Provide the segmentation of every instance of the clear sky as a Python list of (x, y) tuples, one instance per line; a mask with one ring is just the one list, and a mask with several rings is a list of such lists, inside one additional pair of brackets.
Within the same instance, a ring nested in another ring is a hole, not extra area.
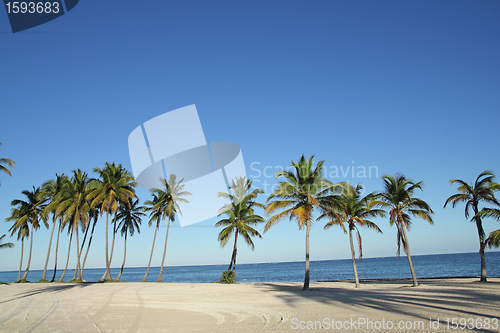
[[(0, 173), (0, 219), (10, 215), (10, 200), (21, 197), (21, 191), (77, 168), (88, 171), (114, 161), (130, 169), (127, 140), (131, 131), (145, 121), (170, 110), (196, 103), (207, 141), (234, 142), (241, 146), (248, 175), (257, 185), (274, 184), (273, 169), (312, 154), (340, 175), (331, 181), (363, 182), (368, 191), (381, 190), (381, 175), (401, 172), (416, 181), (424, 180), (424, 191), (417, 194), (433, 207), (435, 226), (416, 218), (409, 235), (412, 254), (474, 252), (478, 250), (477, 228), (464, 218), (464, 207), (442, 209), (445, 200), (457, 190), (447, 182), (452, 178), (470, 179), (488, 168), (500, 174), (497, 125), (500, 118), (500, 2), (494, 1), (155, 1), (84, 0), (66, 15), (33, 29), (12, 34), (5, 11), (0, 10), (0, 129), (1, 155), (17, 162), (11, 177)], [(231, 247), (219, 248), (215, 218), (190, 227), (170, 229), (166, 265), (229, 264)], [(238, 263), (304, 260), (305, 231), (299, 231), (295, 222), (282, 221), (256, 242), (255, 252), (240, 242)], [(323, 230), (323, 223), (315, 223), (311, 233), (311, 260), (349, 258), (349, 239), (338, 229)], [(389, 227), (388, 219), (376, 219), (384, 234), (362, 229), (365, 257), (392, 256), (396, 254), (396, 230)], [(127, 266), (146, 266), (154, 231), (144, 219), (141, 234), (129, 239)], [(87, 267), (104, 267), (104, 219), (97, 228)], [(34, 234), (33, 270), (43, 268), (50, 232), (41, 229)], [(1, 250), (0, 270), (17, 270), (21, 245), (17, 241), (15, 249)], [(162, 223), (152, 266), (160, 265), (165, 229)], [(118, 237), (112, 267), (120, 266), (124, 242)], [(357, 175), (360, 166), (374, 166), (371, 177), (362, 178)], [(498, 221), (484, 220), (486, 232), (500, 228)], [(61, 266), (64, 260), (68, 237), (61, 237)], [(142, 201), (148, 200), (148, 190), (137, 190)], [(0, 235), (8, 232), (9, 224), (1, 222)], [(357, 174), (341, 173), (354, 165)]]

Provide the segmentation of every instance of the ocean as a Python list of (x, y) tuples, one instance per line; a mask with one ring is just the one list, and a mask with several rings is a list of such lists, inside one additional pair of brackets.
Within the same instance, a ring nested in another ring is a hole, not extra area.
[[(416, 255), (411, 257), (418, 278), (457, 277), (478, 277), (480, 273), (480, 258), (479, 253), (462, 253), (454, 254)], [(240, 264), (236, 265), (237, 282), (302, 282), (304, 278), (304, 261), (299, 262), (260, 263), (252, 264)], [(395, 257), (364, 258), (362, 262), (357, 261), (358, 274), (360, 279), (390, 279), (411, 278), (410, 270), (406, 256), (402, 255), (399, 259)], [(165, 266), (163, 272), (163, 282), (194, 283), (207, 283), (218, 281), (222, 271), (226, 270), (228, 265), (174, 266)], [(323, 281), (354, 280), (354, 276), (351, 259), (338, 260), (310, 261), (310, 277), (312, 282)], [(486, 264), (488, 277), (500, 277), (500, 252), (486, 252)], [(146, 271), (146, 267), (125, 267), (120, 281), (140, 282)], [(83, 279), (90, 282), (98, 281), (104, 273), (104, 269), (85, 269)], [(17, 280), (18, 271), (5, 271), (0, 273), (0, 282), (13, 282)], [(35, 282), (40, 280), (43, 272), (39, 270), (29, 270), (28, 281)], [(151, 267), (148, 276), (148, 281), (155, 282), (159, 273), (159, 267)], [(68, 270), (63, 281), (68, 281), (73, 278), (74, 270)], [(111, 268), (111, 274), (114, 279), (117, 275), (120, 268)], [(63, 269), (57, 270), (56, 280), (62, 275)], [(47, 277), (52, 278), (52, 270), (48, 270)]]

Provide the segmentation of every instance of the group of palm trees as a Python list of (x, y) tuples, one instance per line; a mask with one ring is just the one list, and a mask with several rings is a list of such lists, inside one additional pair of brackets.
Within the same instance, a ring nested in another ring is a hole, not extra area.
[[(259, 189), (252, 189), (252, 181), (244, 178), (233, 179), (227, 192), (220, 192), (218, 196), (227, 199), (228, 203), (219, 210), (219, 216), (226, 216), (214, 225), (223, 228), (217, 237), (223, 248), (234, 234), (234, 244), (228, 271), (235, 273), (238, 235), (253, 249), (252, 237), (263, 237), (254, 227), (265, 222), (264, 233), (283, 219), (296, 220), (300, 229), (305, 228), (305, 274), (303, 290), (309, 289), (310, 274), (309, 265), (309, 241), (311, 226), (314, 221), (325, 221), (324, 230), (337, 225), (344, 233), (348, 232), (356, 287), (359, 286), (353, 237), (355, 231), (359, 247), (359, 259), (362, 260), (362, 242), (358, 227), (367, 227), (381, 233), (381, 229), (370, 219), (389, 215), (390, 226), (395, 226), (397, 231), (397, 256), (402, 247), (407, 256), (414, 287), (418, 283), (411, 259), (408, 235), (412, 217), (419, 217), (433, 225), (433, 211), (425, 201), (414, 196), (415, 192), (422, 189), (422, 182), (414, 182), (401, 174), (382, 176), (384, 190), (363, 195), (364, 190), (361, 184), (353, 185), (347, 182), (333, 183), (326, 179), (322, 173), (324, 160), (314, 165), (313, 156), (307, 159), (304, 155), (296, 162), (292, 161), (291, 168), (275, 173), (278, 180), (277, 188), (268, 198), (266, 204), (257, 202), (258, 195), (265, 193)], [(181, 214), (179, 203), (189, 203), (184, 197), (192, 194), (184, 190), (183, 180), (178, 180), (172, 173), (167, 179), (161, 178), (161, 187), (151, 189), (152, 198), (141, 205), (135, 193), (136, 184), (132, 175), (119, 164), (105, 162), (104, 168), (93, 168), (98, 177), (90, 178), (88, 174), (79, 169), (73, 171), (71, 177), (62, 174), (31, 191), (23, 190), (24, 200), (16, 199), (11, 202), (12, 210), (6, 221), (13, 224), (9, 230), (21, 243), (21, 256), (18, 281), (25, 282), (30, 268), (34, 231), (43, 226), (48, 227), (52, 224), (46, 259), (41, 282), (47, 282), (46, 276), (55, 228), (58, 230), (55, 248), (55, 263), (51, 282), (55, 280), (60, 234), (67, 230), (69, 241), (65, 269), (58, 281), (63, 281), (68, 266), (73, 235), (77, 236), (75, 246), (77, 262), (72, 281), (82, 281), (82, 276), (98, 219), (105, 214), (105, 272), (100, 281), (113, 281), (110, 270), (115, 244), (115, 236), (119, 231), (124, 238), (124, 257), (120, 272), (114, 281), (119, 281), (125, 265), (127, 236), (140, 231), (141, 219), (149, 211), (149, 226), (155, 225), (153, 241), (147, 269), (142, 281), (146, 282), (153, 255), (157, 233), (161, 221), (167, 219), (163, 257), (157, 282), (161, 282), (166, 253), (170, 223), (175, 221), (176, 214)], [(487, 238), (482, 225), (482, 217), (493, 217), (500, 220), (500, 208), (478, 208), (481, 202), (500, 206), (494, 194), (500, 187), (494, 180), (493, 172), (487, 170), (479, 175), (474, 183), (469, 184), (459, 179), (452, 179), (450, 184), (459, 183), (458, 193), (447, 199), (444, 206), (465, 202), (465, 217), (476, 223), (479, 236), (481, 260), (481, 281), (486, 281), (485, 247), (500, 246), (500, 230), (494, 231)], [(24, 274), (21, 278), (25, 238), (30, 240), (28, 263)], [(3, 165), (13, 166), (14, 162), (8, 159), (0, 159), (0, 169), (10, 175), (10, 171)], [(269, 220), (255, 213), (255, 208), (263, 209)], [(109, 249), (108, 238), (110, 223), (112, 228), (112, 241)], [(12, 247), (12, 243), (4, 243), (0, 247)], [(80, 229), (84, 236), (80, 243)]]
[[(388, 211), (390, 226), (395, 226), (397, 231), (397, 257), (402, 247), (407, 256), (414, 286), (419, 285), (411, 259), (409, 241), (407, 232), (412, 224), (411, 217), (419, 217), (433, 225), (432, 208), (423, 200), (414, 195), (417, 190), (422, 190), (423, 182), (415, 182), (400, 174), (382, 176), (383, 190), (379, 193), (374, 192), (363, 196), (363, 188), (361, 184), (353, 185), (347, 182), (333, 183), (323, 177), (322, 172), (324, 161), (320, 161), (314, 166), (313, 157), (307, 158), (303, 155), (298, 162), (293, 162), (288, 170), (278, 171), (275, 176), (278, 180), (277, 189), (269, 196), (265, 205), (255, 202), (256, 197), (263, 192), (259, 190), (249, 191), (253, 182), (240, 178), (230, 186), (232, 194), (218, 193), (232, 202), (222, 208), (219, 215), (226, 214), (227, 218), (219, 221), (215, 226), (226, 226), (219, 234), (220, 246), (225, 246), (233, 233), (235, 237), (232, 256), (228, 270), (235, 271), (238, 235), (242, 235), (245, 240), (253, 249), (254, 245), (250, 236), (263, 237), (252, 227), (258, 223), (262, 223), (266, 220), (254, 212), (254, 207), (262, 207), (269, 218), (264, 227), (264, 232), (269, 231), (271, 227), (283, 219), (294, 220), (298, 223), (299, 229), (305, 228), (306, 235), (305, 246), (305, 274), (303, 290), (309, 289), (310, 274), (309, 265), (309, 243), (310, 231), (313, 221), (326, 221), (325, 230), (337, 224), (349, 237), (356, 288), (359, 286), (352, 232), (356, 231), (359, 247), (359, 259), (363, 258), (359, 226), (370, 228), (380, 233), (381, 229), (370, 219), (376, 217), (385, 217)], [(484, 251), (486, 246), (500, 246), (500, 230), (494, 231), (486, 238), (482, 225), (482, 217), (494, 217), (500, 220), (500, 210), (493, 208), (478, 209), (479, 202), (483, 202), (500, 206), (493, 193), (500, 189), (499, 184), (493, 182), (494, 174), (490, 171), (485, 171), (479, 175), (474, 183), (468, 184), (462, 180), (452, 179), (450, 184), (459, 183), (458, 193), (447, 199), (444, 206), (451, 202), (453, 207), (460, 202), (465, 202), (465, 216), (470, 218), (470, 209), (474, 214), (471, 220), (475, 222), (479, 233), (481, 261), (481, 281), (486, 281), (486, 273)]]

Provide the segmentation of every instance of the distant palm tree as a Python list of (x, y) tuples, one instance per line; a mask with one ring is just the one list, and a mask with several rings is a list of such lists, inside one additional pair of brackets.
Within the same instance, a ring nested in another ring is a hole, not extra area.
[(398, 245), (397, 256), (399, 257), (401, 245), (407, 256), (413, 280), (413, 286), (418, 286), (418, 283), (412, 262), (410, 252), (410, 248), (406, 230), (410, 228), (411, 222), (411, 216), (422, 218), (431, 224), (434, 224), (431, 215), (433, 212), (429, 205), (423, 200), (413, 196), (414, 192), (418, 189), (422, 190), (423, 181), (415, 183), (401, 174), (397, 174), (394, 176), (384, 175), (382, 178), (384, 186), (384, 190), (380, 195), (380, 199), (385, 203), (384, 205), (389, 208), (390, 222), (391, 226), (396, 225), (397, 231), (397, 247)]
[(264, 231), (265, 233), (274, 225), (286, 217), (290, 220), (295, 219), (298, 223), (299, 229), (306, 228), (306, 245), (305, 276), (303, 289), (308, 291), (310, 278), (309, 261), (309, 239), (311, 224), (313, 220), (313, 211), (323, 205), (328, 204), (330, 192), (334, 185), (322, 176), (322, 168), (325, 161), (321, 161), (314, 167), (312, 155), (307, 161), (303, 154), (297, 163), (292, 161), (293, 171), (285, 170), (276, 173), (276, 178), (283, 177), (284, 180), (278, 182), (278, 187), (275, 192), (271, 194), (267, 200), (266, 212), (267, 216), (279, 210), (285, 209), (285, 210), (271, 217), (265, 226)]
[[(11, 172), (10, 171), (5, 165), (6, 165), (9, 167), (13, 167), (15, 166), (15, 162), (8, 158), (0, 158), (0, 171), (7, 173), (10, 177), (11, 176)], [(0, 148), (2, 144), (3, 143), (0, 143)]]
[[(64, 174), (60, 175), (56, 175), (56, 180), (50, 180), (43, 184), (42, 189), (43, 195), (48, 202), (45, 208), (46, 214), (52, 213), (53, 218), (51, 235), (49, 241), (47, 255), (42, 277), (41, 281), (46, 281), (46, 276), (47, 268), (51, 251), (51, 246), (57, 218), (60, 213), (60, 205), (63, 191), (63, 187), (67, 185), (68, 179)], [(55, 275), (57, 264), (57, 260), (58, 242), (57, 240), (56, 251), (56, 262), (54, 272)], [(59, 231), (57, 237), (59, 240)]]
[(77, 262), (75, 270), (74, 280), (80, 281), (82, 277), (81, 262), (81, 252), (79, 238), (79, 230), (80, 226), (84, 231), (88, 222), (88, 212), (90, 208), (90, 205), (86, 198), (89, 192), (88, 184), (89, 182), (88, 174), (79, 169), (73, 171), (73, 175), (71, 178), (69, 183), (64, 187), (62, 196), (63, 197), (60, 203), (60, 209), (64, 211), (63, 226), (68, 225), (69, 232), (76, 234), (76, 242)]
[(445, 202), (444, 207), (451, 203), (453, 209), (457, 203), (465, 202), (465, 217), (468, 218), (472, 209), (473, 215), (470, 222), (475, 221), (478, 233), (480, 246), (479, 249), (481, 260), (481, 281), (486, 282), (487, 280), (484, 248), (485, 242), (485, 233), (482, 224), (482, 215), (479, 214), (479, 204), (482, 202), (499, 205), (499, 203), (493, 194), (498, 187), (497, 184), (493, 182), (494, 175), (491, 171), (486, 170), (477, 177), (474, 183), (469, 184), (462, 180), (458, 179), (454, 179), (450, 180), (450, 184), (459, 183), (458, 193), (451, 196)]
[(7, 248), (13, 248), (14, 246), (14, 244), (9, 242), (7, 243), (2, 243), (2, 241), (5, 237), (7, 235), (3, 234), (5, 235), (0, 236), (0, 249)]
[[(17, 231), (17, 240), (21, 240), (21, 252), (20, 263), (17, 282), (21, 281), (21, 273), (23, 260), (24, 248), (24, 240), (25, 238), (29, 238), (30, 234), (30, 230), (28, 224), (29, 223), (23, 223), (19, 224), (15, 224), (8, 230), (11, 231), (11, 238)], [(17, 211), (16, 213), (13, 209), (11, 216), (17, 215)]]
[(356, 265), (352, 233), (356, 228), (359, 247), (359, 259), (362, 260), (362, 240), (357, 226), (361, 226), (374, 229), (381, 234), (382, 232), (379, 227), (368, 218), (377, 217), (385, 217), (385, 211), (376, 207), (383, 207), (383, 202), (378, 201), (378, 197), (374, 192), (362, 197), (363, 187), (360, 183), (356, 187), (346, 182), (338, 183), (341, 193), (331, 199), (331, 204), (323, 208), (323, 213), (317, 220), (325, 218), (331, 220), (323, 228), (328, 229), (333, 225), (338, 225), (343, 229), (344, 233), (348, 233), (344, 224), (346, 222), (349, 232), (349, 237), (356, 288), (359, 287), (359, 280)]
[(182, 198), (192, 194), (188, 191), (184, 191), (183, 179), (176, 181), (176, 174), (170, 174), (168, 181), (164, 178), (160, 178), (162, 185), (162, 189), (154, 188), (151, 190), (163, 199), (160, 202), (161, 207), (157, 207), (155, 208), (161, 210), (161, 215), (162, 219), (167, 218), (167, 226), (163, 257), (157, 282), (162, 282), (162, 275), (166, 253), (170, 222), (175, 222), (175, 213), (182, 214), (178, 203), (182, 202), (185, 203), (189, 203), (188, 199)]
[[(132, 175), (121, 166), (121, 164), (117, 165), (106, 162), (104, 169), (94, 168), (94, 172), (98, 173), (100, 179), (91, 181), (90, 184), (91, 191), (88, 197), (91, 202), (91, 207), (95, 207), (99, 208), (100, 213), (106, 213), (106, 220), (105, 237), (106, 251), (105, 255), (106, 263), (106, 269), (104, 275), (99, 281), (112, 280), (110, 269), (111, 259), (108, 246), (108, 237), (109, 215), (114, 215), (118, 209), (120, 203), (128, 204), (128, 200), (135, 197), (135, 192), (134, 188), (136, 184)], [(115, 232), (116, 227), (112, 228)]]
[(44, 206), (45, 200), (42, 194), (42, 189), (33, 187), (33, 191), (25, 190), (21, 192), (26, 196), (26, 201), (20, 199), (16, 199), (11, 202), (11, 205), (15, 207), (12, 210), (11, 216), (6, 219), (7, 222), (14, 222), (15, 226), (12, 230), (25, 228), (25, 225), (31, 225), (30, 235), (31, 233), (30, 244), (30, 248), (27, 267), (25, 272), (20, 281), (25, 283), (29, 270), (31, 261), (33, 242), (33, 231), (40, 228), (40, 222), (43, 222), (48, 229), (48, 224), (44, 212), (45, 204)]
[(129, 199), (130, 201), (129, 205), (121, 205), (117, 213), (116, 218), (119, 223), (118, 227), (120, 231), (122, 236), (124, 236), (124, 256), (122, 265), (119, 273), (115, 281), (119, 281), (125, 266), (127, 243), (127, 235), (133, 236), (135, 231), (140, 232), (141, 217), (147, 215), (143, 212), (145, 207), (139, 205), (139, 199), (134, 199), (136, 200)]
[(226, 245), (234, 232), (234, 243), (232, 255), (228, 270), (235, 271), (237, 250), (237, 239), (240, 234), (253, 251), (254, 245), (251, 236), (262, 238), (259, 232), (251, 226), (265, 222), (264, 218), (254, 213), (254, 207), (265, 208), (263, 204), (256, 202), (255, 200), (259, 194), (264, 193), (262, 189), (256, 189), (251, 192), (252, 180), (247, 180), (243, 177), (237, 177), (236, 182), (233, 180), (229, 190), (234, 194), (223, 192), (218, 193), (218, 196), (228, 199), (232, 202), (223, 206), (219, 211), (218, 216), (227, 215), (228, 217), (219, 221), (214, 225), (217, 227), (225, 227), (219, 234), (218, 239), (222, 248)]

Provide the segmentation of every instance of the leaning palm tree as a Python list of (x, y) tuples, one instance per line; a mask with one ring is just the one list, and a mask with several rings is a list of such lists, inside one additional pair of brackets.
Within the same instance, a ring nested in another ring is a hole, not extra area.
[(218, 196), (231, 200), (230, 204), (224, 205), (219, 211), (218, 216), (227, 215), (227, 218), (221, 220), (216, 223), (214, 227), (225, 227), (219, 234), (218, 239), (222, 248), (226, 245), (234, 233), (234, 243), (232, 255), (228, 270), (235, 272), (237, 249), (237, 243), (238, 235), (241, 235), (247, 244), (254, 250), (254, 244), (251, 238), (252, 236), (262, 238), (259, 232), (251, 226), (265, 222), (264, 218), (254, 213), (254, 207), (265, 208), (263, 204), (256, 202), (255, 200), (259, 194), (264, 193), (262, 189), (256, 189), (249, 193), (253, 181), (247, 180), (243, 177), (237, 177), (236, 182), (233, 180), (229, 188), (232, 194), (224, 192), (219, 192)]
[[(24, 239), (29, 237), (30, 235), (30, 230), (28, 224), (29, 223), (23, 223), (19, 224), (15, 224), (8, 230), (11, 231), (11, 237), (15, 235), (17, 232), (17, 241), (21, 240), (21, 252), (20, 263), (17, 282), (21, 281), (21, 273), (23, 260), (24, 248)], [(16, 215), (18, 214), (13, 211), (11, 215), (12, 216)]]
[(162, 282), (162, 276), (167, 247), (167, 243), (168, 239), (170, 222), (174, 222), (176, 213), (183, 215), (178, 204), (181, 202), (186, 203), (190, 202), (186, 199), (182, 197), (190, 195), (192, 194), (184, 189), (183, 178), (177, 182), (175, 174), (170, 174), (168, 180), (160, 178), (162, 185), (161, 189), (153, 188), (152, 191), (158, 194), (164, 200), (160, 200), (162, 207), (156, 207), (161, 210), (162, 219), (167, 218), (167, 228), (162, 261), (158, 278), (156, 282)]
[[(8, 158), (0, 158), (0, 171), (7, 173), (10, 177), (11, 176), (11, 172), (10, 171), (5, 165), (6, 165), (9, 167), (13, 167), (15, 166), (15, 162)], [(3, 143), (0, 143), (0, 148), (2, 144)]]
[(485, 233), (482, 224), (482, 216), (479, 212), (479, 205), (481, 202), (499, 205), (499, 203), (493, 194), (498, 187), (497, 184), (493, 182), (495, 176), (490, 170), (486, 170), (477, 177), (474, 183), (469, 184), (463, 180), (457, 179), (450, 180), (450, 184), (458, 183), (458, 193), (451, 196), (445, 202), (444, 207), (451, 203), (453, 209), (458, 203), (465, 202), (465, 217), (468, 218), (472, 209), (473, 215), (470, 222), (475, 222), (479, 237), (479, 249), (481, 260), (481, 281), (486, 282), (487, 280), (484, 248), (485, 240)]
[(164, 213), (161, 207), (165, 206), (162, 202), (166, 200), (162, 194), (163, 193), (156, 193), (152, 192), (152, 200), (148, 200), (144, 203), (146, 206), (145, 211), (150, 211), (150, 216), (149, 214), (150, 219), (148, 224), (150, 228), (155, 223), (155, 228), (151, 251), (147, 269), (144, 276), (140, 282), (147, 282), (147, 278), (151, 264), (152, 259), (154, 250), (156, 237), (162, 217)]
[[(41, 281), (47, 281), (46, 276), (47, 268), (51, 251), (51, 248), (54, 231), (57, 223), (57, 219), (60, 214), (60, 205), (64, 186), (67, 186), (68, 178), (64, 174), (60, 175), (56, 175), (56, 180), (50, 180), (43, 184), (42, 189), (44, 197), (48, 200), (48, 204), (45, 208), (46, 214), (52, 213), (52, 229), (49, 241), (47, 255)], [(59, 233), (58, 233), (56, 249), (56, 262), (54, 271), (56, 270), (57, 264), (57, 253), (58, 247)]]
[(368, 218), (379, 217), (385, 217), (385, 211), (377, 207), (383, 206), (383, 202), (378, 201), (378, 195), (371, 193), (362, 197), (363, 188), (360, 183), (355, 187), (347, 182), (338, 183), (340, 186), (340, 193), (333, 197), (329, 205), (322, 208), (323, 213), (318, 219), (326, 219), (330, 220), (323, 228), (328, 229), (334, 225), (338, 225), (343, 229), (344, 233), (348, 233), (344, 223), (346, 223), (349, 231), (349, 237), (356, 288), (359, 287), (359, 280), (356, 266), (355, 253), (353, 242), (353, 237), (352, 232), (356, 229), (359, 248), (359, 260), (362, 261), (362, 240), (357, 226), (361, 226), (373, 229), (382, 234), (382, 230), (373, 222)]
[[(99, 281), (112, 280), (110, 272), (110, 257), (108, 243), (109, 215), (114, 215), (118, 209), (119, 203), (128, 204), (129, 198), (135, 198), (135, 192), (134, 188), (136, 184), (132, 175), (120, 165), (111, 164), (106, 161), (104, 169), (94, 168), (94, 172), (98, 173), (100, 179), (91, 181), (90, 184), (91, 191), (87, 198), (91, 201), (91, 207), (95, 207), (99, 208), (100, 213), (106, 213), (105, 242), (105, 249), (106, 269), (104, 275)], [(117, 230), (114, 226), (113, 230)]]
[(82, 275), (83, 273), (81, 269), (81, 252), (79, 238), (79, 230), (80, 226), (84, 231), (88, 222), (88, 212), (90, 208), (90, 204), (86, 198), (89, 192), (88, 184), (89, 180), (87, 173), (79, 169), (73, 171), (73, 175), (71, 178), (69, 183), (64, 187), (62, 196), (63, 197), (60, 203), (60, 209), (64, 211), (63, 226), (67, 225), (70, 232), (76, 234), (76, 249), (77, 261), (73, 280), (81, 281)]
[(118, 227), (119, 227), (122, 236), (124, 236), (124, 256), (122, 265), (119, 273), (115, 281), (119, 281), (121, 276), (124, 269), (126, 257), (127, 243), (127, 235), (133, 236), (136, 230), (139, 234), (140, 232), (141, 217), (146, 215), (144, 212), (144, 206), (139, 205), (139, 199), (134, 200), (130, 199), (129, 206), (125, 205), (120, 206), (116, 216), (119, 223)]
[(14, 244), (10, 242), (6, 243), (3, 243), (2, 241), (5, 237), (7, 235), (3, 234), (5, 235), (0, 236), (0, 249), (7, 248), (13, 248), (14, 246)]
[(279, 181), (277, 190), (268, 197), (265, 211), (268, 216), (279, 210), (285, 209), (285, 210), (271, 217), (265, 226), (264, 231), (265, 233), (274, 225), (285, 218), (296, 220), (300, 230), (305, 226), (306, 232), (306, 241), (305, 276), (303, 289), (308, 291), (310, 278), (309, 263), (309, 242), (310, 230), (313, 219), (313, 213), (314, 209), (327, 204), (330, 199), (330, 192), (334, 186), (332, 183), (324, 179), (321, 172), (324, 162), (320, 160), (314, 168), (313, 159), (314, 155), (307, 159), (303, 155), (296, 164), (292, 160), (292, 166), (293, 170), (285, 170), (277, 172), (275, 178), (283, 177), (284, 181)]
[(29, 271), (31, 260), (33, 245), (33, 231), (40, 228), (40, 222), (43, 222), (48, 229), (48, 224), (46, 220), (46, 216), (44, 212), (45, 204), (45, 200), (41, 189), (33, 187), (33, 191), (25, 190), (21, 192), (26, 196), (26, 200), (16, 199), (11, 202), (11, 205), (15, 207), (12, 210), (11, 216), (6, 219), (7, 222), (14, 222), (15, 226), (13, 230), (23, 228), (27, 225), (31, 225), (30, 236), (30, 249), (26, 271), (20, 281), (25, 283)]
[(384, 202), (384, 206), (391, 210), (389, 211), (390, 219), (390, 226), (396, 225), (397, 231), (397, 256), (399, 257), (401, 245), (407, 256), (413, 281), (413, 286), (418, 286), (418, 283), (413, 265), (411, 259), (410, 248), (406, 230), (409, 230), (411, 225), (411, 216), (422, 218), (431, 224), (434, 224), (431, 215), (433, 212), (429, 205), (423, 200), (413, 196), (414, 192), (418, 189), (422, 190), (423, 181), (415, 183), (399, 173), (394, 176), (384, 175), (382, 178), (384, 186), (384, 190), (380, 195), (380, 199)]

